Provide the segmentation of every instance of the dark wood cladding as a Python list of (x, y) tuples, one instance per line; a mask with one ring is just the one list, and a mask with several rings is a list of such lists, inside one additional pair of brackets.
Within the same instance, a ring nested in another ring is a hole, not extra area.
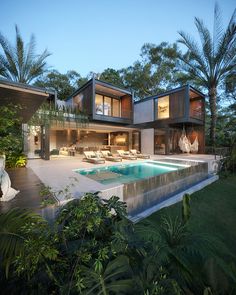
[(125, 95), (121, 97), (121, 117), (124, 118), (132, 119), (133, 115), (133, 111), (132, 96), (128, 95)]
[[(95, 121), (113, 122), (114, 123), (127, 124), (129, 125), (133, 123), (133, 98), (131, 94), (124, 94), (126, 91), (124, 90), (123, 96), (117, 96), (113, 94), (122, 94), (122, 89), (119, 90), (111, 88), (111, 85), (107, 85), (107, 88), (105, 82), (98, 81), (93, 79), (88, 82), (77, 91), (73, 97), (73, 104), (78, 106), (82, 110), (87, 113), (90, 118)], [(119, 99), (121, 102), (121, 117), (116, 117), (104, 115), (96, 114), (95, 101), (96, 93), (109, 97)]]
[(13, 105), (18, 105), (22, 108), (19, 111), (18, 115), (22, 120), (23, 123), (27, 123), (38, 109), (41, 105), (42, 103), (48, 99), (46, 95), (44, 94), (38, 94), (21, 91), (10, 89), (4, 88), (0, 88), (0, 106), (6, 106), (10, 103)]
[[(77, 105), (79, 109), (84, 112), (88, 115), (90, 116), (92, 115), (93, 107), (93, 86), (94, 85), (90, 84), (85, 88), (80, 91), (82, 92), (77, 93), (73, 98), (73, 105)], [(81, 101), (79, 104), (78, 101), (81, 97)]]
[(180, 118), (184, 117), (185, 111), (185, 89), (178, 91), (169, 95), (170, 113), (170, 119), (173, 119)]

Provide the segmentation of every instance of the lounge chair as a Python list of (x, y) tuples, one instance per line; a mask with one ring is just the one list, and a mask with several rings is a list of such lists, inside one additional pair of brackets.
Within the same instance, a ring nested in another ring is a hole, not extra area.
[(138, 153), (136, 149), (131, 149), (130, 152), (132, 155), (137, 156), (137, 158), (146, 159), (150, 159), (150, 155), (146, 154), (143, 154), (139, 152)]
[(112, 154), (110, 151), (104, 150), (105, 151), (101, 151), (101, 153), (105, 159), (106, 160), (117, 162), (121, 162), (122, 161), (122, 157), (113, 155)]
[(105, 163), (105, 159), (103, 158), (98, 157), (93, 151), (85, 151), (84, 154), (85, 158), (82, 160), (85, 161), (96, 164), (100, 164)]
[(137, 156), (135, 156), (131, 154), (130, 153), (123, 150), (117, 150), (117, 154), (118, 153), (121, 158), (122, 156), (122, 159), (131, 160), (137, 160)]

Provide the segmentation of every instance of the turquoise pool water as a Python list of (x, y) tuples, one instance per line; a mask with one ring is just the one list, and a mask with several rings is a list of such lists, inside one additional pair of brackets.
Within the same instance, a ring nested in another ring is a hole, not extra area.
[(152, 161), (147, 161), (145, 162), (140, 162), (129, 164), (123, 164), (111, 166), (97, 168), (91, 169), (78, 169), (74, 171), (93, 180), (103, 184), (120, 183), (126, 183), (148, 178), (180, 169), (187, 167), (183, 165), (172, 164)]

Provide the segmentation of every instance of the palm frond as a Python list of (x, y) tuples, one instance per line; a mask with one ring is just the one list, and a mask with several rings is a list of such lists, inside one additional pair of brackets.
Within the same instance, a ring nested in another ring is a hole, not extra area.
[(198, 18), (195, 18), (195, 24), (197, 28), (200, 38), (202, 46), (201, 45), (202, 49), (203, 52), (202, 57), (205, 57), (205, 62), (207, 71), (210, 72), (210, 75), (211, 77), (214, 71), (214, 65), (212, 57), (213, 55), (213, 42), (211, 38), (211, 35), (209, 31), (205, 25), (204, 25), (203, 21)]
[(30, 83), (36, 78), (43, 74), (47, 70), (46, 58), (51, 54), (45, 49), (42, 54), (38, 55), (35, 52), (35, 39), (33, 35), (31, 36), (30, 41), (26, 46), (19, 31), (17, 25), (15, 28), (16, 33), (15, 46), (13, 47), (7, 39), (0, 33), (0, 45), (3, 50), (3, 54), (0, 55), (0, 75), (14, 81), (25, 83)]
[(15, 209), (10, 210), (6, 213), (0, 214), (0, 255), (6, 267), (6, 275), (10, 264), (15, 258), (18, 255), (24, 250), (23, 246), (25, 237), (22, 231), (22, 227), (26, 225), (29, 222), (45, 222), (43, 218), (36, 214), (29, 211), (17, 208), (13, 208)]
[(214, 17), (213, 34), (213, 52), (214, 56), (217, 51), (218, 45), (222, 37), (223, 32), (222, 19), (221, 12), (218, 3), (216, 2), (214, 9)]
[(188, 48), (190, 55), (191, 53), (191, 60), (192, 58), (193, 62), (189, 63), (189, 66), (194, 69), (197, 63), (199, 66), (200, 74), (207, 78), (209, 78), (209, 75), (207, 70), (207, 66), (203, 58), (202, 59), (202, 54), (200, 49), (198, 45), (190, 35), (182, 31), (179, 32), (179, 33), (182, 38), (183, 39), (179, 39), (178, 42), (183, 44)]

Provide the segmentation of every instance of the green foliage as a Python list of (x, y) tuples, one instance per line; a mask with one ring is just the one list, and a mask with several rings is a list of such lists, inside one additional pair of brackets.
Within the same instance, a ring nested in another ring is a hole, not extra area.
[[(82, 266), (81, 270), (78, 274), (76, 279), (78, 283), (77, 286), (78, 290), (83, 294), (100, 294), (104, 295), (111, 294), (131, 294), (133, 283), (131, 277), (132, 272), (129, 263), (129, 258), (123, 255), (121, 255), (106, 263), (104, 267), (101, 262), (99, 268), (96, 262), (94, 269)], [(86, 289), (83, 287), (87, 286)], [(83, 281), (83, 284), (80, 283)]]
[(234, 145), (230, 150), (228, 155), (226, 155), (221, 161), (220, 166), (220, 176), (228, 176), (232, 173), (235, 174), (236, 172), (236, 145)]
[(171, 44), (171, 45), (166, 42), (163, 42), (158, 45), (148, 43), (143, 45), (141, 49), (141, 60), (136, 62), (131, 66), (127, 68), (120, 70), (120, 73), (122, 77), (123, 83), (126, 87), (134, 90), (136, 98), (143, 98), (147, 96), (151, 96), (164, 91), (176, 85), (178, 85), (177, 80), (178, 74), (177, 69), (178, 53), (178, 49), (176, 44)]
[(10, 104), (5, 106), (0, 106), (0, 155), (5, 153), (6, 157), (6, 165), (8, 168), (23, 167), (25, 166), (27, 161), (25, 155), (22, 154), (22, 144), (21, 125), (21, 121), (17, 114), (21, 108), (17, 105)]
[(99, 79), (103, 81), (107, 82), (119, 87), (123, 87), (125, 86), (121, 76), (121, 74), (119, 70), (115, 70), (111, 68), (107, 68), (100, 74)]
[[(60, 211), (56, 221), (50, 228), (46, 221), (34, 214), (17, 210), (0, 215), (0, 250), (0, 254), (9, 277), (6, 282), (2, 276), (0, 280), (1, 290), (13, 294), (20, 294), (22, 288), (26, 294), (124, 294), (166, 295), (201, 294), (211, 290), (213, 294), (228, 294), (235, 289), (229, 287), (236, 282), (236, 268), (234, 264), (229, 266), (222, 258), (231, 256), (227, 249), (219, 241), (197, 231), (190, 227), (191, 216), (185, 224), (177, 217), (163, 216), (159, 224), (145, 221), (134, 226), (126, 217), (126, 205), (114, 196), (107, 200), (102, 200), (97, 193), (87, 193), (79, 200), (74, 200), (66, 204)], [(42, 195), (52, 194), (51, 188), (45, 187), (42, 191)], [(9, 273), (9, 265), (12, 269)]]
[(236, 9), (233, 13), (228, 25), (223, 31), (221, 14), (218, 6), (216, 3), (214, 13), (214, 27), (212, 35), (209, 30), (205, 25), (203, 21), (198, 18), (195, 18), (195, 24), (198, 31), (201, 43), (199, 44), (189, 35), (182, 31), (179, 32), (180, 36), (179, 42), (186, 46), (187, 52), (178, 56), (181, 62), (181, 68), (187, 75), (189, 81), (193, 81), (207, 91), (208, 93), (211, 120), (210, 121), (210, 137), (211, 143), (214, 147), (216, 141), (217, 104), (218, 96), (218, 91), (221, 86), (226, 83), (229, 78), (233, 76), (236, 68), (236, 24), (235, 20), (236, 16)]
[(28, 123), (31, 126), (39, 126), (43, 125), (46, 126), (51, 126), (52, 124), (56, 124), (62, 126), (67, 122), (74, 121), (78, 129), (78, 127), (83, 127), (83, 128), (87, 127), (88, 123), (89, 123), (88, 116), (83, 112), (77, 108), (76, 108), (69, 106), (60, 107), (60, 106), (52, 104), (45, 103), (40, 106), (40, 107), (33, 115)]
[(32, 34), (30, 41), (26, 46), (24, 42), (17, 26), (15, 26), (16, 36), (14, 47), (9, 40), (0, 33), (0, 45), (3, 51), (3, 54), (0, 54), (0, 75), (10, 80), (23, 83), (30, 83), (36, 78), (43, 74), (46, 70), (46, 58), (51, 54), (45, 49), (42, 54), (39, 55), (35, 53), (35, 46), (36, 48), (35, 38)]
[(27, 163), (27, 157), (23, 154), (9, 154), (6, 159), (6, 167), (8, 168), (12, 168), (25, 167)]
[(68, 70), (66, 74), (60, 74), (57, 70), (52, 70), (44, 75), (44, 76), (40, 77), (35, 83), (36, 86), (48, 89), (52, 89), (57, 91), (58, 97), (59, 99), (64, 100), (70, 97), (75, 90), (84, 84), (87, 80), (87, 79), (82, 78), (80, 74), (79, 74), (75, 71), (69, 71)]
[(26, 237), (23, 227), (27, 224), (34, 224), (35, 228), (39, 224), (44, 223), (43, 219), (40, 216), (25, 210), (16, 208), (4, 213), (0, 214), (0, 256), (5, 267), (6, 274), (8, 277), (9, 268), (10, 266), (17, 256), (21, 254), (25, 249), (24, 244)]

